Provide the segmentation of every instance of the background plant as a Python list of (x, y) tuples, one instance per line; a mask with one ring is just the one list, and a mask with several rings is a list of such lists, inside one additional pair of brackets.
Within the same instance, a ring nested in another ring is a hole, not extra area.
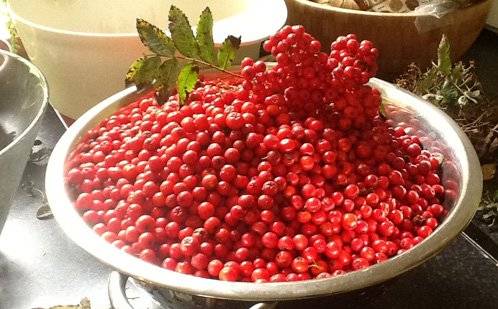
[(439, 46), (437, 63), (433, 63), (426, 71), (422, 71), (417, 65), (411, 64), (408, 69), (396, 82), (400, 86), (422, 97), (442, 109), (456, 121), (468, 136), (477, 151), (482, 167), (483, 175), (485, 180), (483, 198), (480, 208), (480, 218), (493, 226), (498, 215), (498, 180), (496, 174), (496, 168), (498, 161), (498, 102), (491, 101), (485, 94), (475, 71), (475, 66), (473, 62), (466, 63), (458, 62), (453, 64), (450, 57), (450, 44), (444, 35)]

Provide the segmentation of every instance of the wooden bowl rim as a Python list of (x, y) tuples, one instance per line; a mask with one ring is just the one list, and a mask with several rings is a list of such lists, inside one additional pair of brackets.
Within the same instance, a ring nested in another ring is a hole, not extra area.
[[(376, 12), (357, 10), (337, 7), (330, 5), (317, 3), (309, 0), (286, 0), (289, 2), (296, 2), (302, 5), (337, 13), (347, 13), (355, 15), (373, 16), (378, 17), (387, 18), (420, 17), (429, 17), (431, 16), (436, 18), (438, 17), (434, 15), (426, 12), (418, 12), (412, 11), (408, 13), (394, 13)], [(450, 13), (467, 11), (482, 6), (489, 4), (493, 0), (482, 0), (482, 1), (467, 7), (458, 10), (450, 11)]]

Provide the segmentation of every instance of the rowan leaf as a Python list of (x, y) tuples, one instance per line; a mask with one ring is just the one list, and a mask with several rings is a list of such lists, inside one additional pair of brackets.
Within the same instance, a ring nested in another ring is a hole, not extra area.
[(184, 102), (186, 100), (188, 93), (193, 90), (198, 80), (198, 76), (199, 68), (191, 63), (184, 66), (181, 70), (178, 76), (177, 87), (180, 102)]
[(161, 63), (160, 57), (156, 56), (152, 57), (143, 57), (138, 59), (134, 61), (130, 67), (126, 76), (126, 83), (135, 83), (138, 87), (148, 83), (152, 83), (156, 77), (158, 72), (158, 68)]
[(219, 49), (217, 57), (218, 61), (218, 66), (224, 69), (228, 68), (232, 63), (235, 58), (236, 52), (239, 49), (241, 41), (241, 36), (237, 37), (230, 35), (224, 40), (221, 48)]
[(158, 71), (158, 77), (155, 86), (156, 90), (160, 91), (161, 97), (166, 97), (174, 86), (177, 80), (180, 69), (180, 65), (176, 58), (172, 58), (165, 61), (159, 66)]
[(184, 56), (194, 58), (198, 58), (199, 53), (199, 49), (189, 22), (185, 14), (177, 7), (172, 5), (169, 12), (169, 29), (171, 33), (171, 37), (175, 46), (180, 53)]
[(143, 44), (149, 48), (152, 52), (158, 55), (165, 56), (173, 56), (175, 52), (175, 47), (172, 39), (167, 36), (162, 30), (146, 21), (142, 19), (136, 19), (136, 27), (140, 38)]
[(214, 48), (213, 31), (213, 19), (212, 14), (209, 8), (210, 7), (206, 7), (200, 16), (196, 31), (196, 38), (199, 49), (199, 55), (201, 59), (207, 62), (212, 64), (216, 64), (216, 56)]
[(189, 94), (197, 84), (199, 72), (199, 65), (213, 68), (227, 73), (225, 69), (232, 64), (235, 57), (235, 52), (239, 48), (241, 40), (233, 36), (227, 37), (218, 53), (215, 52), (213, 36), (213, 18), (210, 10), (207, 6), (200, 15), (195, 36), (187, 17), (177, 6), (171, 6), (168, 15), (170, 36), (157, 27), (142, 19), (137, 19), (137, 31), (143, 44), (149, 48), (152, 53), (136, 60), (132, 63), (126, 76), (126, 83), (135, 83), (138, 87), (153, 86), (156, 91), (162, 99), (166, 99), (176, 84), (180, 102), (184, 102)]

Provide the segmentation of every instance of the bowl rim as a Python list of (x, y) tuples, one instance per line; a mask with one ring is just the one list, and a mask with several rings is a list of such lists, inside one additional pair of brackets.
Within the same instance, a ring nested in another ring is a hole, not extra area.
[[(112, 38), (133, 38), (138, 37), (138, 33), (136, 31), (132, 32), (88, 32), (63, 29), (45, 25), (31, 20), (18, 14), (9, 1), (7, 1), (7, 10), (9, 14), (14, 22), (20, 22), (27, 25), (32, 28), (40, 30), (44, 32), (68, 36), (105, 39)], [(259, 39), (255, 39), (250, 41), (244, 41), (244, 36), (241, 36), (242, 38), (241, 46), (249, 45), (267, 38), (269, 34), (274, 33), (284, 24), (287, 17), (287, 9), (284, 0), (273, 0), (269, 2), (273, 9), (277, 10), (282, 13), (281, 17), (282, 21), (275, 22), (273, 27), (266, 27), (264, 33), (261, 33)], [(253, 10), (247, 9), (239, 13), (219, 20), (217, 21), (227, 23), (223, 26), (236, 26), (239, 19), (251, 13), (255, 13)], [(215, 42), (215, 45), (224, 43), (221, 41), (219, 42)], [(269, 14), (270, 10), (263, 10)], [(195, 25), (193, 25), (191, 29), (195, 30)], [(251, 0), (247, 0), (247, 3), (251, 3)], [(262, 2), (266, 0), (258, 0)], [(277, 24), (281, 24), (279, 26), (275, 26)]]
[[(285, 0), (291, 2), (296, 2), (303, 6), (307, 6), (332, 12), (349, 14), (387, 18), (396, 18), (409, 17), (413, 18), (424, 17), (429, 17), (440, 18), (443, 16), (438, 16), (435, 14), (428, 12), (424, 12), (412, 11), (405, 13), (396, 13), (378, 12), (358, 10), (337, 7), (323, 3), (318, 3), (313, 1), (307, 0)], [(454, 11), (464, 11), (468, 10), (474, 7), (484, 5), (493, 0), (484, 0), (464, 8), (460, 8)]]
[(178, 273), (147, 263), (112, 246), (99, 237), (82, 219), (65, 192), (64, 175), (64, 163), (68, 154), (83, 132), (111, 113), (111, 108), (123, 106), (137, 97), (137, 88), (133, 86), (115, 94), (92, 108), (74, 123), (62, 137), (54, 148), (47, 167), (45, 184), (48, 201), (57, 221), (68, 237), (72, 239), (79, 246), (99, 260), (126, 274), (149, 284), (199, 296), (248, 301), (271, 301), (315, 297), (352, 291), (385, 281), (401, 274), (417, 266), (438, 253), (468, 225), (477, 208), (482, 192), (482, 177), (479, 161), (472, 145), (466, 136), (452, 119), (436, 107), (416, 96), (387, 82), (373, 78), (370, 83), (388, 98), (394, 96), (407, 106), (413, 107), (416, 113), (425, 117), (430, 117), (435, 124), (433, 128), (437, 133), (446, 135), (445, 141), (451, 140), (452, 148), (459, 152), (455, 154), (461, 166), (461, 191), (453, 208), (439, 227), (430, 236), (413, 248), (386, 261), (361, 270), (350, 272), (345, 275), (329, 278), (303, 281), (256, 284), (244, 282), (228, 282), (211, 279), (205, 279)]
[(27, 66), (30, 72), (37, 76), (40, 82), (42, 88), (43, 94), (42, 102), (36, 114), (32, 120), (29, 124), (21, 133), (16, 135), (14, 139), (6, 146), (0, 149), (0, 157), (5, 153), (6, 153), (12, 148), (27, 135), (38, 122), (43, 115), (49, 101), (49, 93), (48, 84), (45, 77), (41, 71), (32, 63), (24, 58), (9, 51), (1, 50), (0, 48), (0, 55), (6, 56), (22, 63)]

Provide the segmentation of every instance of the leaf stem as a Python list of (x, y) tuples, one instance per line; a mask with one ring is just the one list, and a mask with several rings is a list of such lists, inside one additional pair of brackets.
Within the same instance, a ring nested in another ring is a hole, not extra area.
[[(200, 59), (188, 57), (181, 55), (176, 55), (175, 58), (181, 59), (183, 60), (195, 62), (214, 69), (218, 70), (222, 72), (238, 78), (243, 78), (243, 76), (227, 70), (212, 64), (204, 61)], [(144, 57), (150, 57), (157, 56), (169, 59), (173, 59), (172, 58), (164, 55), (156, 54), (144, 54)]]
[(177, 56), (175, 57), (184, 60), (195, 62), (209, 67), (220, 71), (225, 73), (239, 78), (243, 78), (241, 75), (234, 73), (220, 67), (216, 66), (212, 64), (199, 59), (183, 56)]

